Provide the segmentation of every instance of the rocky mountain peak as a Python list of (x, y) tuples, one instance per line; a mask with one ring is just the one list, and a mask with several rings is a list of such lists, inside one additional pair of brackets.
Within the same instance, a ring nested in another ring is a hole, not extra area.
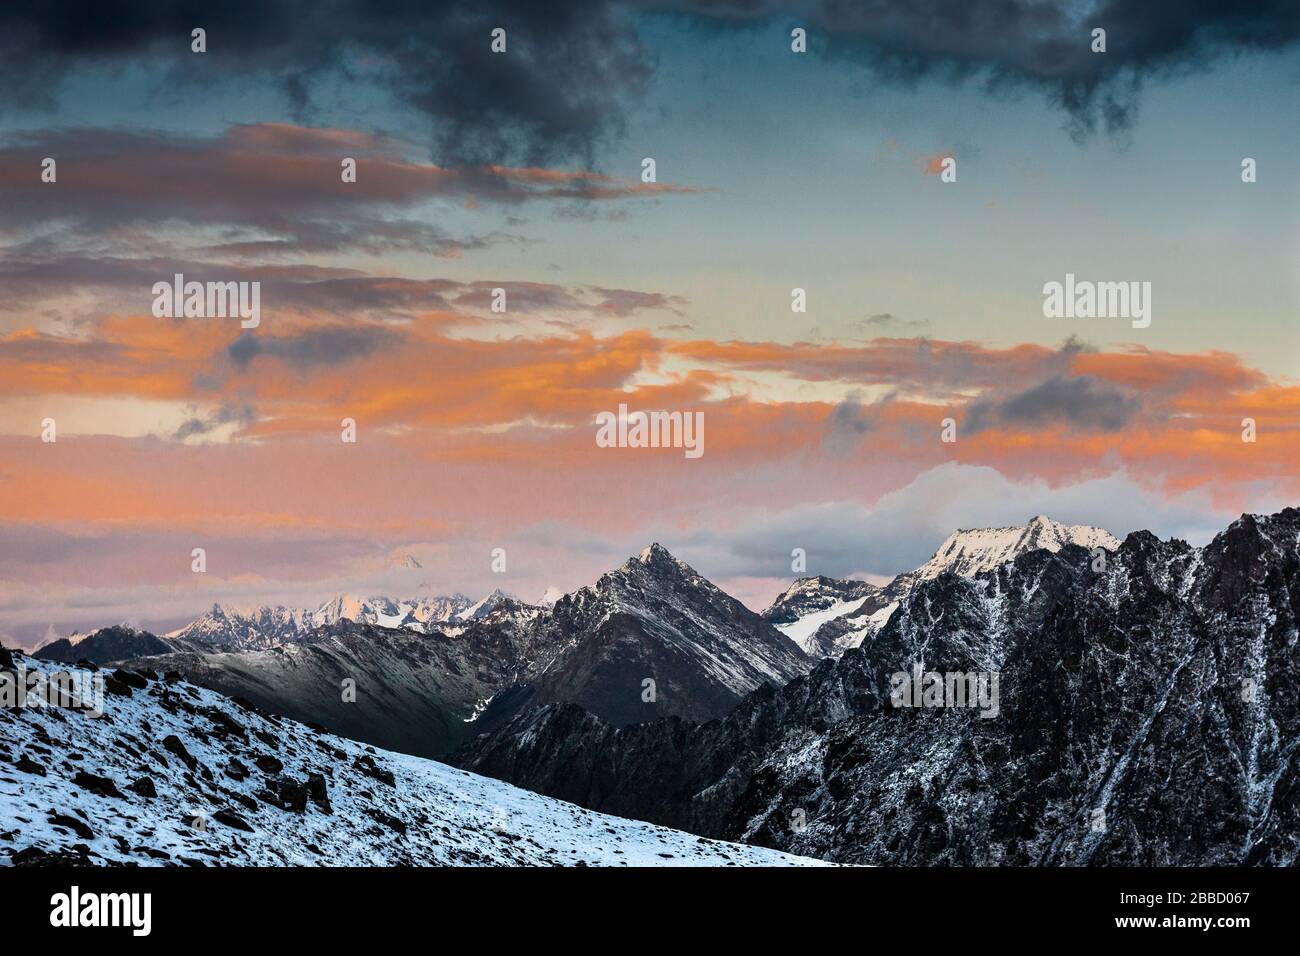
[(620, 592), (630, 587), (635, 590), (643, 590), (650, 586), (676, 589), (685, 585), (688, 589), (717, 590), (708, 581), (691, 567), (673, 555), (668, 549), (657, 543), (653, 543), (636, 555), (627, 559), (620, 567), (603, 575), (593, 587), (597, 593)]
[(636, 564), (648, 567), (668, 570), (684, 568), (690, 570), (685, 564), (674, 557), (668, 549), (655, 541), (645, 548), (636, 556), (628, 560), (624, 567)]

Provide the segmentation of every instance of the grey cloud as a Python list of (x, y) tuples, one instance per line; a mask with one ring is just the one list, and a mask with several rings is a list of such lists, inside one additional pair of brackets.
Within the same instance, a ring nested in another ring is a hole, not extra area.
[(856, 327), (868, 333), (890, 330), (918, 330), (926, 327), (930, 324), (925, 319), (909, 319), (901, 318), (890, 313), (878, 313), (859, 320), (854, 323)]
[(498, 280), (467, 282), (445, 279), (415, 279), (369, 275), (356, 270), (294, 264), (278, 265), (229, 264), (188, 258), (99, 256), (86, 254), (47, 258), (48, 249), (28, 243), (0, 248), (0, 285), (6, 294), (0, 299), (0, 315), (11, 312), (23, 316), (39, 305), (64, 293), (94, 289), (97, 295), (92, 313), (78, 300), (69, 306), (79, 322), (117, 312), (142, 313), (151, 309), (153, 284), (183, 273), (187, 281), (260, 281), (264, 308), (328, 315), (340, 319), (411, 319), (432, 311), (465, 316), (490, 309), (492, 288), (505, 288), (509, 312), (526, 314), (547, 311), (570, 314), (627, 316), (641, 310), (677, 311), (685, 299), (661, 293), (572, 287), (554, 284)]
[(219, 427), (232, 423), (248, 424), (255, 419), (255, 412), (251, 405), (227, 402), (207, 417), (192, 416), (180, 426), (171, 437), (177, 441), (183, 441), (188, 438), (209, 433)]
[(1006, 398), (975, 401), (968, 409), (964, 430), (969, 434), (997, 424), (1033, 428), (1062, 424), (1078, 429), (1113, 432), (1122, 429), (1141, 410), (1141, 402), (1123, 391), (1090, 376), (1056, 376)]
[(396, 348), (403, 339), (399, 333), (381, 326), (362, 326), (330, 327), (314, 329), (289, 336), (267, 336), (244, 332), (227, 347), (228, 355), (237, 366), (244, 367), (260, 354), (273, 357), (300, 369), (306, 369), (339, 364), (370, 355), (382, 350)]
[(859, 394), (855, 392), (835, 406), (828, 418), (823, 444), (827, 451), (835, 455), (849, 455), (858, 448), (866, 435), (875, 430), (880, 412), (893, 399), (885, 398), (882, 402), (864, 406)]
[(600, 297), (600, 301), (595, 307), (595, 311), (619, 317), (626, 317), (643, 310), (669, 311), (679, 316), (683, 314), (681, 310), (686, 303), (684, 298), (658, 293), (650, 293), (633, 290), (594, 288), (591, 291)]

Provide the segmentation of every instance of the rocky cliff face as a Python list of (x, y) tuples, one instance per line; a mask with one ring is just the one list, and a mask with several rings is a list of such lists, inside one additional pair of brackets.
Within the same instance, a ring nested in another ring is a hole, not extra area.
[[(1022, 554), (1012, 564), (964, 578), (947, 572), (916, 584), (874, 639), (777, 690), (756, 691), (723, 719), (701, 724), (670, 720), (619, 730), (566, 705), (525, 714), (460, 754), (464, 766), (580, 803), (694, 830), (844, 862), (928, 865), (1130, 865), (1295, 864), (1300, 843), (1300, 793), (1296, 765), (1300, 736), (1300, 660), (1296, 608), (1300, 598), (1300, 512), (1290, 509), (1270, 517), (1244, 516), (1202, 549), (1136, 532), (1100, 561), (1078, 544)], [(889, 696), (894, 673), (922, 671), (998, 674), (996, 717), (973, 707), (894, 707)]]

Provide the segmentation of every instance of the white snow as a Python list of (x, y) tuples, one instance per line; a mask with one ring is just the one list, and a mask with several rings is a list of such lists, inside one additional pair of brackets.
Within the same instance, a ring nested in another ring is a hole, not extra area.
[(210, 611), (187, 626), (168, 633), (167, 638), (187, 640), (210, 647), (240, 650), (263, 649), (298, 641), (316, 629), (346, 620), (396, 629), (402, 628), (423, 633), (433, 629), (433, 625), (452, 619), (473, 603), (461, 594), (395, 600), (379, 595), (363, 598), (347, 594), (341, 594), (313, 610), (278, 606), (244, 609), (215, 604)]
[(968, 576), (997, 568), (1030, 551), (1044, 549), (1054, 552), (1071, 543), (1090, 549), (1098, 547), (1114, 550), (1120, 546), (1119, 540), (1105, 530), (1085, 525), (1067, 526), (1039, 514), (1024, 526), (958, 530), (948, 537), (931, 559), (916, 570), (921, 580), (929, 580), (946, 571)]
[(857, 648), (867, 639), (875, 636), (882, 629), (901, 602), (892, 602), (867, 617), (864, 626), (843, 635), (837, 642), (843, 649)]
[(811, 613), (792, 623), (777, 625), (777, 629), (787, 636), (807, 652), (811, 652), (811, 639), (822, 625), (834, 619), (851, 613), (861, 607), (866, 600), (866, 596), (854, 600), (838, 602), (827, 609)]

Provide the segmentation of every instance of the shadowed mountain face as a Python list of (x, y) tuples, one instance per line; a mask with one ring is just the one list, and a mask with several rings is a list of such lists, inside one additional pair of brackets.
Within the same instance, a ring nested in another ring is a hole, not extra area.
[(470, 732), (466, 719), (503, 682), (514, 676), (510, 669), (518, 654), (507, 629), (480, 628), (451, 640), (441, 635), (425, 635), (342, 620), (293, 643), (256, 651), (212, 653), (183, 652), (141, 659), (132, 665), (177, 672), (193, 682), (245, 698), (274, 713), (328, 727), (332, 732), (376, 745), (421, 756), (439, 756), (465, 739)]
[(40, 647), (33, 655), (36, 659), (67, 663), (74, 663), (80, 660), (102, 663), (157, 654), (166, 654), (174, 650), (174, 646), (152, 634), (122, 625), (99, 629), (88, 635), (60, 639)]
[[(1101, 561), (1077, 544), (1024, 554), (1008, 566), (967, 577), (945, 574), (917, 583), (873, 640), (777, 690), (759, 689), (723, 719), (697, 725), (677, 720), (617, 729), (567, 704), (526, 713), (462, 751), (462, 766), (599, 809), (842, 862), (965, 865), (1132, 865), (1294, 864), (1300, 854), (1300, 792), (1296, 764), (1300, 725), (1300, 665), (1296, 608), (1300, 600), (1300, 512), (1290, 509), (1268, 518), (1244, 516), (1202, 550), (1137, 532)], [(942, 673), (998, 672), (997, 716), (962, 707), (893, 707), (889, 693), (893, 676), (914, 666)]]

